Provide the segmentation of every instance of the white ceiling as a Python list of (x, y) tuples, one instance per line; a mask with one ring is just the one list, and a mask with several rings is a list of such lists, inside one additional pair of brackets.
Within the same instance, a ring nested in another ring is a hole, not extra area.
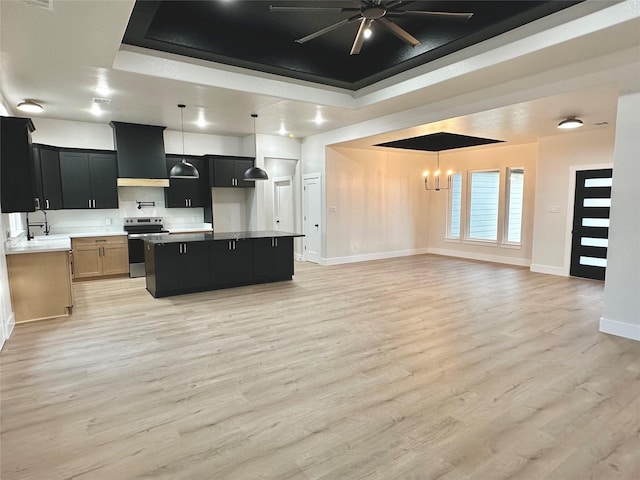
[[(250, 113), (258, 113), (257, 133), (276, 134), (281, 127), (301, 138), (430, 104), (491, 86), (496, 80), (513, 81), (536, 72), (562, 67), (569, 61), (578, 64), (596, 55), (602, 56), (640, 45), (640, 6), (636, 0), (627, 2), (631, 8), (606, 17), (596, 23), (593, 17), (616, 2), (587, 2), (440, 60), (356, 93), (311, 84), (141, 49), (121, 46), (120, 42), (135, 0), (53, 0), (52, 11), (29, 5), (25, 2), (0, 0), (0, 90), (13, 113), (19, 115), (14, 105), (25, 99), (34, 99), (46, 107), (42, 117), (77, 121), (107, 123), (111, 120), (165, 126), (174, 130), (180, 130), (178, 103), (185, 103), (185, 131), (222, 135), (246, 136), (254, 131)], [(536, 98), (458, 117), (356, 140), (349, 144), (364, 147), (381, 142), (439, 131), (445, 131), (518, 142), (531, 142), (542, 136), (558, 134), (555, 124), (566, 115), (579, 115), (588, 128), (602, 128), (598, 123), (614, 124), (620, 78), (608, 82), (604, 71), (601, 84), (585, 86), (550, 97)], [(90, 112), (93, 97), (109, 97), (112, 103), (103, 106), (104, 113), (99, 118)], [(194, 125), (198, 115), (203, 115), (209, 124), (204, 129)], [(319, 111), (325, 120), (320, 126), (313, 121)], [(633, 75), (633, 67), (628, 82), (636, 84), (640, 73)], [(102, 84), (109, 86), (108, 94), (95, 89)], [(483, 63), (489, 52), (496, 52), (489, 63)], [(562, 26), (572, 22), (574, 34)], [(536, 39), (537, 29), (545, 29), (544, 35)]]

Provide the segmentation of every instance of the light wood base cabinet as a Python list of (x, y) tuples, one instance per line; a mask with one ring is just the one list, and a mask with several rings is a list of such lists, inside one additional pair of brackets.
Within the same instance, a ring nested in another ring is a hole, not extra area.
[(121, 236), (88, 237), (72, 238), (73, 263), (73, 279), (83, 279), (115, 275), (121, 275), (128, 274), (129, 268), (127, 236)]
[(70, 259), (68, 251), (49, 252), (7, 255), (7, 264), (12, 305), (17, 323), (58, 317), (68, 315), (73, 304)]

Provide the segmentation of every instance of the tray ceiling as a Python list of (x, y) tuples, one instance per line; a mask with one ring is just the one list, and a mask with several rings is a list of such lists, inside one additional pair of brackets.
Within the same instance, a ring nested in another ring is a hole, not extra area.
[[(320, 1), (316, 2), (290, 1), (202, 1), (138, 0), (135, 4), (122, 43), (152, 49), (351, 90), (357, 90), (394, 75), (424, 64), (573, 5), (581, 1), (430, 1), (382, 2), (395, 10), (474, 13), (470, 20), (424, 17), (389, 17), (396, 24), (419, 40), (420, 44), (413, 47), (373, 22), (373, 36), (364, 42), (359, 54), (349, 55), (360, 21), (349, 23), (301, 44), (294, 41), (355, 15), (352, 10), (341, 12), (340, 8), (366, 7), (366, 1)], [(335, 7), (330, 10), (298, 11), (271, 11), (270, 5), (294, 7)]]

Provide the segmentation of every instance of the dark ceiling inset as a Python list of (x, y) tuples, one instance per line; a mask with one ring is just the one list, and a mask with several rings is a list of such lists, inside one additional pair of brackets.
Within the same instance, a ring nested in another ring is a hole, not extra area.
[(430, 151), (440, 151), (468, 147), (503, 142), (503, 140), (499, 140), (442, 132), (431, 134), (378, 144), (375, 146), (398, 148), (413, 150)]
[[(363, 1), (357, 0), (313, 1), (312, 7), (335, 7), (312, 12), (288, 11), (271, 11), (269, 6), (310, 6), (312, 2), (284, 0), (256, 1), (201, 0), (187, 1), (163, 0), (136, 0), (124, 37), (123, 43), (347, 89), (357, 90), (391, 76), (426, 63), (576, 4), (585, 0), (551, 1), (516, 0), (466, 1), (409, 1), (384, 3), (400, 10), (449, 12), (469, 12), (474, 14), (467, 22), (429, 16), (394, 17), (393, 21), (421, 42), (413, 47), (388, 31), (373, 24), (373, 36), (365, 41), (357, 55), (349, 54), (359, 27), (358, 22), (352, 22), (301, 44), (294, 41), (353, 16), (353, 7), (363, 7)], [(367, 0), (372, 6), (375, 0)]]

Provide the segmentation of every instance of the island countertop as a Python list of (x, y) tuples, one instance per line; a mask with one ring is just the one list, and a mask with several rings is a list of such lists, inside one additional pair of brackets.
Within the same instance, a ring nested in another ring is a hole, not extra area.
[(172, 235), (166, 234), (150, 234), (144, 236), (144, 240), (156, 244), (178, 243), (223, 240), (237, 240), (267, 238), (298, 237), (303, 237), (303, 234), (297, 233), (268, 230), (262, 230), (258, 231), (226, 232), (204, 233)]

